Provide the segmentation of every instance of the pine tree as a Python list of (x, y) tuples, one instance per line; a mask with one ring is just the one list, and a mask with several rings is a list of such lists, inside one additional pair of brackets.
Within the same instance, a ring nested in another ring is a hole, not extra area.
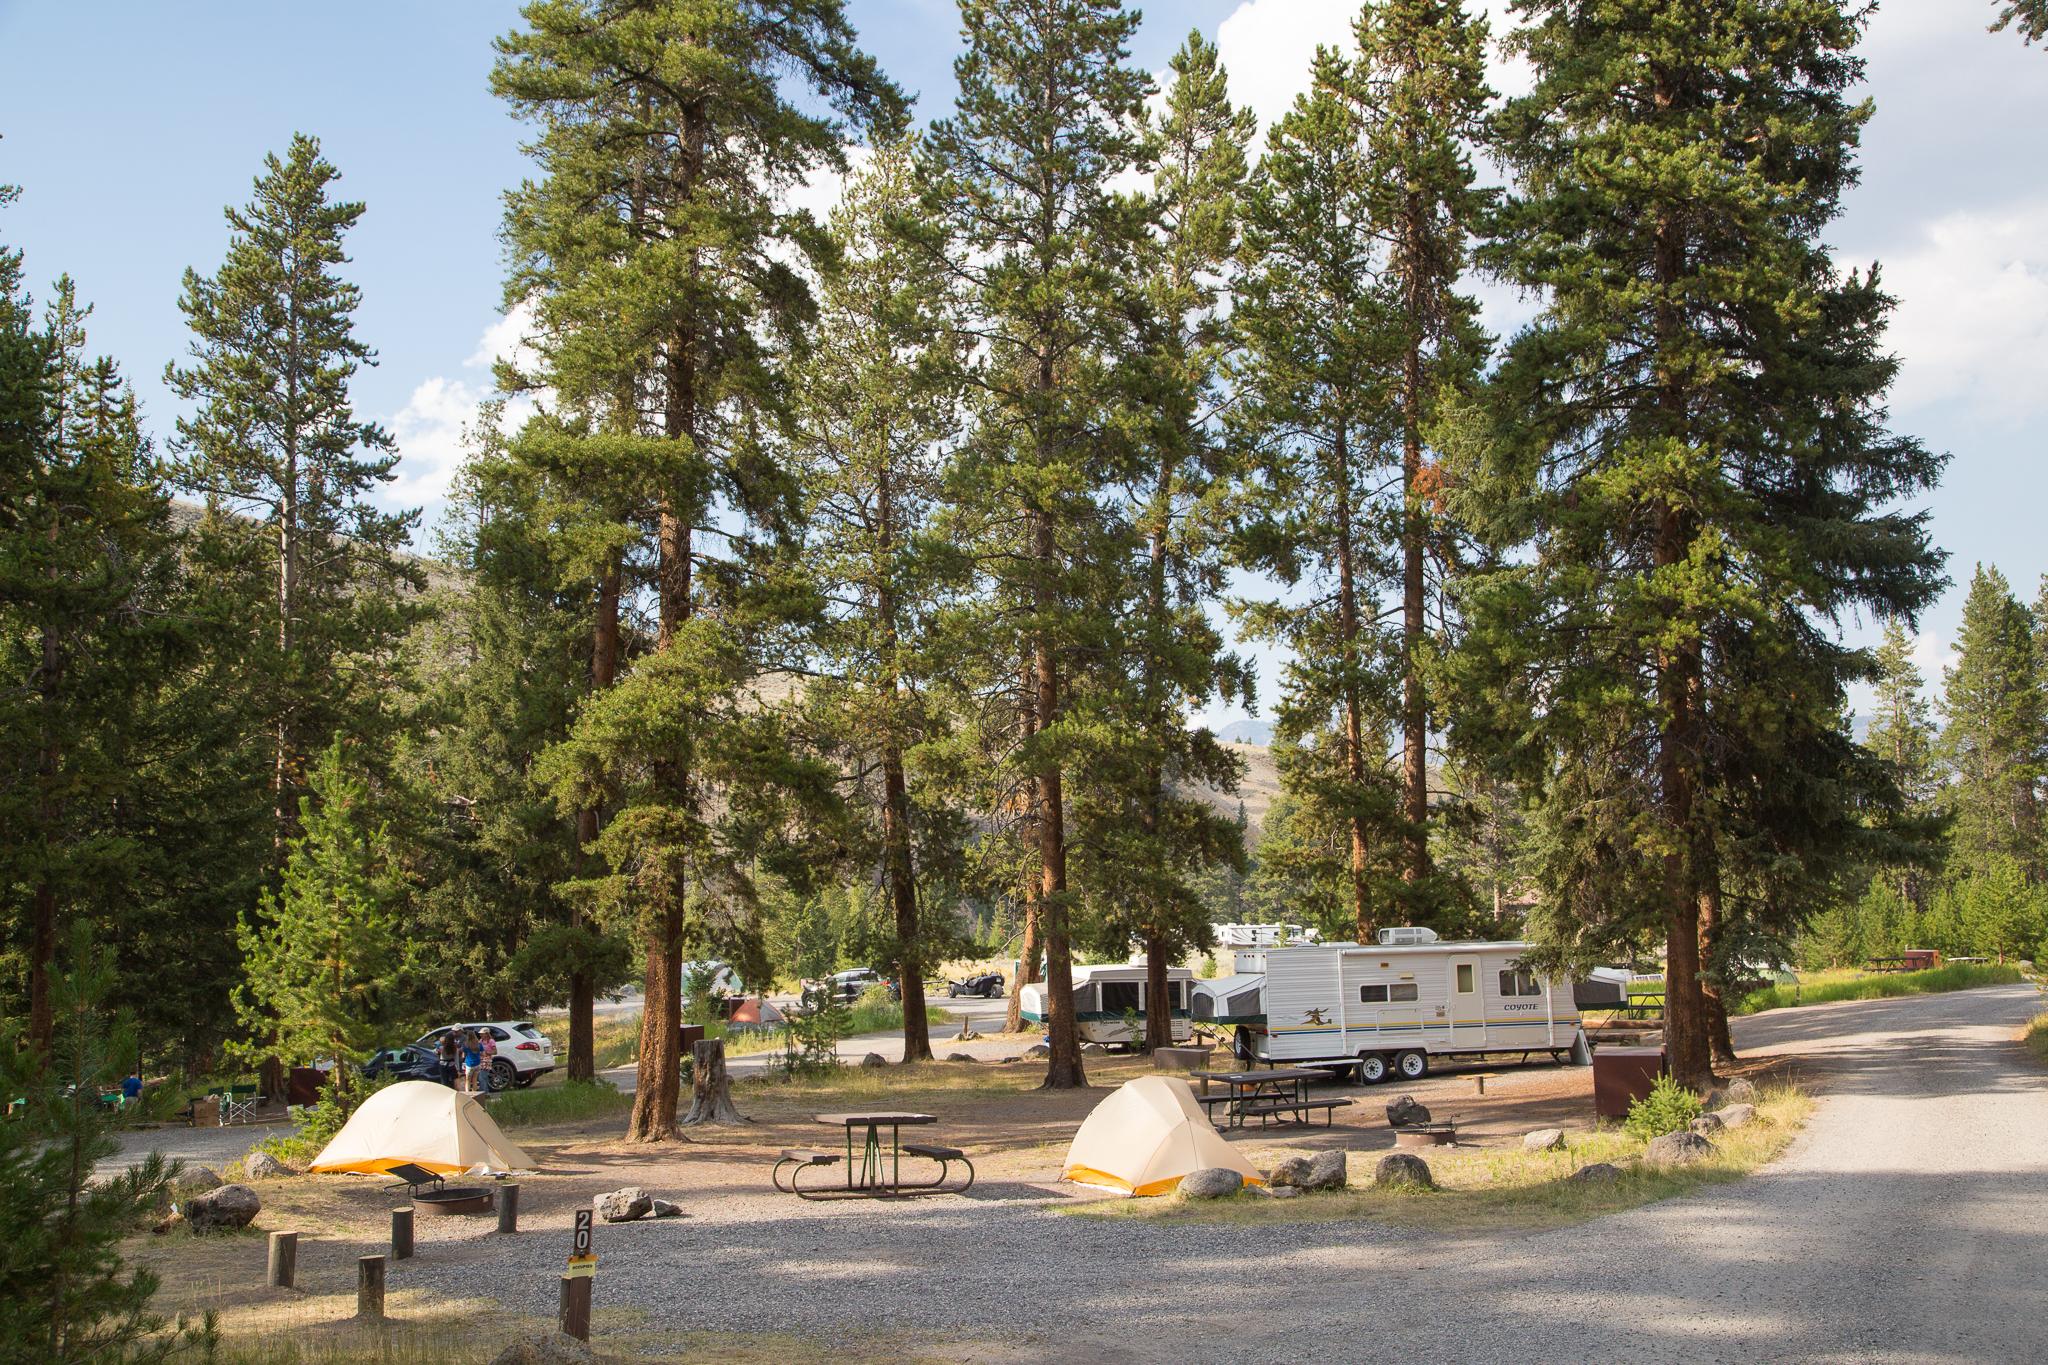
[(1627, 0), (1590, 11), (1564, 0), (1534, 0), (1514, 44), (1533, 64), (1536, 88), (1509, 104), (1498, 125), (1516, 189), (1485, 257), (1516, 286), (1547, 292), (1545, 313), (1513, 343), (1495, 379), (1497, 427), (1461, 505), (1505, 559), (1465, 593), (1476, 688), (1464, 721), (1477, 748), (1514, 754), (1543, 795), (1543, 935), (1560, 957), (1580, 956), (1655, 925), (1667, 942), (1666, 1044), (1674, 1077), (1696, 1087), (1712, 1077), (1708, 998), (1701, 973), (1728, 959), (1726, 943), (1813, 912), (1800, 896), (1856, 847), (1859, 809), (1897, 805), (1897, 787), (1841, 725), (1847, 684), (1870, 673), (1869, 655), (1832, 641), (1822, 626), (1857, 608), (1911, 618), (1941, 582), (1921, 515), (1885, 510), (1931, 486), (1943, 461), (1884, 428), (1883, 395), (1897, 367), (1881, 349), (1889, 303), (1873, 278), (1839, 272), (1820, 237), (1855, 174), (1853, 155), (1868, 108), (1847, 98), (1863, 67), (1853, 52), (1865, 15), (1827, 0), (1765, 5), (1755, 0)]
[[(1117, 176), (1141, 166), (1144, 149), (1139, 113), (1150, 82), (1125, 59), (1140, 16), (1110, 0), (960, 0), (966, 47), (954, 64), (959, 91), (953, 116), (933, 124), (928, 137), (930, 178), (959, 234), (953, 267), (971, 296), (969, 328), (984, 348), (972, 380), (979, 392), (976, 426), (956, 471), (963, 542), (973, 546), (989, 579), (986, 674), (1000, 678), (1023, 649), (1028, 658), (1029, 735), (1016, 752), (1016, 767), (1030, 778), (1037, 879), (1032, 894), (1049, 998), (1047, 1086), (1061, 1088), (1086, 1084), (1071, 998), (1071, 913), (1064, 781), (1066, 756), (1100, 737), (1073, 687), (1083, 660), (1110, 652), (1122, 577), (1113, 573), (1131, 531), (1106, 496), (1132, 460), (1131, 446), (1117, 429), (1127, 376), (1114, 362), (1133, 353), (1131, 257), (1145, 235), (1146, 207), (1110, 188)], [(1027, 931), (1025, 958), (1038, 948)]]
[(138, 1049), (133, 1023), (106, 1008), (116, 975), (111, 954), (96, 946), (90, 925), (74, 920), (68, 942), (68, 968), (55, 975), (50, 996), (55, 1027), (48, 1048), (28, 1046), (11, 1019), (0, 1030), (0, 1087), (11, 1101), (6, 1121), (0, 1123), (0, 1359), (45, 1362), (155, 1362), (195, 1345), (211, 1352), (213, 1324), (166, 1333), (164, 1319), (149, 1310), (158, 1279), (148, 1270), (125, 1272), (118, 1245), (145, 1225), (167, 1199), (178, 1168), (157, 1152), (115, 1176), (95, 1177), (95, 1164), (119, 1152), (114, 1115), (100, 1105), (98, 1097), (119, 1085)]
[[(1874, 702), (1864, 741), (1867, 747), (1890, 764), (1908, 811), (1929, 812), (1940, 786), (1936, 762), (1936, 731), (1924, 693), (1924, 677), (1912, 657), (1914, 641), (1901, 622), (1887, 621), (1883, 639), (1875, 657)], [(1915, 906), (1924, 900), (1925, 890), (1917, 871), (1910, 863), (1895, 867), (1893, 885), (1901, 903)]]
[(759, 672), (748, 652), (788, 605), (755, 531), (788, 545), (796, 492), (760, 433), (780, 417), (782, 355), (799, 348), (815, 307), (787, 248), (818, 262), (829, 250), (816, 222), (780, 203), (780, 193), (818, 169), (843, 170), (847, 136), (900, 123), (903, 98), (856, 46), (840, 0), (533, 0), (521, 10), (527, 27), (500, 39), (492, 87), (538, 130), (530, 149), (544, 173), (509, 197), (506, 229), (516, 268), (508, 293), (536, 299), (548, 381), (636, 471), (653, 526), (655, 653), (584, 708), (575, 737), (555, 765), (558, 795), (578, 815), (602, 802), (610, 821), (591, 843), (610, 870), (589, 882), (614, 909), (639, 916), (646, 963), (639, 1072), (630, 1134), (635, 1141), (664, 1141), (676, 1132), (681, 956), (693, 902), (724, 924), (751, 914), (750, 847), (725, 845), (712, 831), (755, 831), (752, 789), (812, 776), (787, 754), (746, 748), (720, 756), (692, 724), (715, 730), (721, 716), (762, 739), (737, 706)]
[(1479, 142), (1490, 92), (1484, 83), (1487, 24), (1468, 17), (1457, 0), (1390, 0), (1362, 8), (1354, 29), (1359, 51), (1350, 76), (1368, 141), (1372, 225), (1386, 252), (1382, 287), (1389, 296), (1387, 324), (1397, 333), (1401, 474), (1399, 526), (1402, 621), (1399, 650), (1402, 811), (1410, 922), (1426, 921), (1441, 898), (1430, 885), (1428, 755), (1431, 710), (1425, 682), (1427, 562), (1438, 535), (1431, 523), (1436, 471), (1425, 463), (1424, 444), (1446, 396), (1473, 388), (1487, 344), (1476, 325), (1476, 305), (1456, 289), (1470, 262), (1468, 241), (1491, 196), (1475, 187), (1471, 151)]
[(2030, 45), (2036, 41), (2048, 41), (2048, 0), (2012, 0), (2001, 4), (1998, 19), (1991, 25), (1991, 31), (2001, 31), (2009, 26), (2018, 29), (2024, 42)]
[(1944, 671), (1942, 752), (1950, 775), (1949, 796), (1957, 812), (1951, 856), (1960, 869), (1975, 869), (1998, 857), (2010, 858), (2039, 879), (2042, 862), (2039, 786), (2048, 768), (2048, 700), (2038, 668), (2035, 619), (2013, 595), (1999, 570), (1978, 565), (1965, 601), (1955, 665)]
[(1402, 842), (1399, 788), (1387, 770), (1383, 738), (1396, 713), (1399, 641), (1384, 630), (1374, 604), (1381, 585), (1398, 580), (1390, 554), (1396, 540), (1370, 507), (1380, 467), (1399, 446), (1400, 418), (1391, 389), (1395, 338), (1372, 236), (1380, 201), (1351, 64), (1336, 50), (1317, 52), (1310, 87), (1273, 129), (1246, 203), (1244, 252), (1249, 271), (1236, 300), (1235, 321), (1246, 341), (1246, 357), (1234, 378), (1244, 398), (1238, 417), (1259, 461), (1236, 551), (1241, 563), (1293, 589), (1281, 600), (1250, 604), (1241, 615), (1245, 632), (1293, 651), (1278, 712), (1282, 782), (1318, 817), (1333, 820), (1348, 836), (1350, 935), (1370, 942), (1381, 907), (1397, 898), (1399, 877), (1388, 851)]
[[(963, 341), (951, 322), (943, 243), (920, 230), (912, 144), (896, 141), (881, 147), (847, 190), (831, 221), (841, 260), (825, 286), (812, 350), (798, 373), (794, 444), (806, 490), (807, 563), (817, 576), (826, 605), (817, 638), (827, 679), (806, 699), (818, 725), (844, 747), (846, 765), (868, 811), (876, 868), (895, 930), (883, 958), (893, 963), (906, 1005), (922, 1000), (930, 947), (919, 917), (924, 852), (944, 861), (964, 833), (955, 815), (912, 789), (912, 770), (945, 741), (948, 721), (930, 688), (933, 659), (928, 623), (954, 589), (957, 558), (931, 534), (948, 445), (959, 429), (956, 375)], [(929, 1060), (932, 1054), (924, 1011), (904, 1009), (905, 1061)]]
[(264, 889), (254, 917), (244, 917), (238, 932), (247, 978), (235, 995), (235, 1009), (248, 1039), (241, 1050), (251, 1062), (277, 1057), (296, 1064), (331, 1059), (333, 1087), (348, 1093), (356, 1067), (376, 1049), (396, 1003), (392, 987), (399, 963), (400, 941), (397, 908), (402, 895), (391, 837), (374, 804), (358, 758), (338, 735), (319, 757), (310, 773), (278, 890)]
[(342, 667), (350, 657), (386, 658), (409, 619), (400, 596), (422, 586), (419, 570), (398, 554), (419, 514), (382, 512), (369, 499), (392, 478), (398, 457), (388, 432), (356, 416), (348, 390), (355, 374), (376, 356), (353, 332), (362, 291), (342, 278), (343, 237), (362, 217), (364, 205), (329, 197), (339, 173), (309, 135), (295, 134), (283, 159), (268, 154), (249, 205), (225, 211), (231, 234), (225, 261), (211, 278), (188, 268), (179, 304), (192, 332), (188, 365), (166, 367), (166, 384), (197, 410), (177, 421), (172, 479), (208, 499), (212, 533), (235, 545), (264, 585), (251, 584), (246, 616), (252, 627), (244, 694), (248, 707), (265, 714), (276, 856), (290, 837), (307, 752), (340, 728), (369, 733), (379, 712), (379, 670)]

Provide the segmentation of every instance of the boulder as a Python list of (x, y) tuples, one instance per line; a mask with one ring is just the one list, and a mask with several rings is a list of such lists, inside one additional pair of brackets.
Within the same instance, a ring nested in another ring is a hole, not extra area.
[(680, 1205), (664, 1199), (656, 1198), (651, 1200), (650, 1215), (655, 1218), (681, 1217), (685, 1212)]
[(1299, 1197), (1302, 1192), (1299, 1188), (1289, 1186), (1276, 1188), (1269, 1186), (1265, 1187), (1253, 1187), (1269, 1197), (1277, 1199), (1290, 1199)]
[(1564, 1131), (1560, 1128), (1553, 1127), (1535, 1130), (1525, 1135), (1522, 1145), (1525, 1151), (1532, 1152), (1563, 1150), (1565, 1146)]
[(225, 1184), (185, 1201), (179, 1211), (195, 1233), (203, 1234), (218, 1229), (239, 1229), (249, 1225), (261, 1209), (261, 1199), (254, 1189), (244, 1184)]
[(1624, 1173), (1619, 1167), (1609, 1163), (1591, 1163), (1578, 1169), (1566, 1178), (1568, 1183), (1583, 1185), (1601, 1185), (1610, 1184), (1620, 1180)]
[(944, 1058), (948, 1062), (973, 1062), (978, 1059), (972, 1055), (962, 1052), (951, 1052)]
[(1220, 1198), (1236, 1194), (1243, 1186), (1243, 1178), (1237, 1171), (1224, 1168), (1202, 1168), (1188, 1174), (1179, 1183), (1179, 1192), (1190, 1198)]
[(1710, 1138), (1722, 1131), (1725, 1125), (1724, 1120), (1719, 1112), (1706, 1112), (1694, 1118), (1689, 1125), (1689, 1131), (1700, 1136)]
[(652, 1197), (641, 1187), (625, 1187), (596, 1196), (593, 1202), (594, 1210), (606, 1221), (612, 1223), (636, 1220), (645, 1216), (652, 1210)]
[(174, 1188), (179, 1194), (187, 1197), (219, 1188), (224, 1182), (221, 1176), (211, 1168), (203, 1166), (189, 1166), (180, 1170), (174, 1182)]
[(1663, 1166), (1687, 1164), (1711, 1157), (1716, 1150), (1712, 1142), (1698, 1133), (1686, 1130), (1661, 1135), (1651, 1141), (1646, 1154), (1647, 1160), (1653, 1164)]
[(1745, 1104), (1754, 1105), (1759, 1098), (1756, 1086), (1748, 1079), (1738, 1078), (1729, 1082), (1723, 1091), (1724, 1104)]
[(1375, 1184), (1382, 1188), (1396, 1188), (1411, 1187), (1423, 1189), (1435, 1189), (1435, 1182), (1427, 1163), (1421, 1158), (1408, 1153), (1395, 1152), (1382, 1157), (1375, 1168)]
[(598, 1359), (588, 1344), (559, 1332), (515, 1342), (493, 1358), (491, 1365), (588, 1365)]
[(1386, 1106), (1386, 1116), (1390, 1125), (1397, 1128), (1430, 1124), (1432, 1115), (1429, 1109), (1409, 1095), (1404, 1095)]
[(881, 1068), (887, 1065), (886, 1059), (880, 1053), (870, 1052), (863, 1056), (859, 1064), (861, 1068), (868, 1069)]
[(1348, 1153), (1343, 1150), (1328, 1150), (1315, 1154), (1309, 1161), (1306, 1176), (1300, 1183), (1303, 1189), (1314, 1191), (1344, 1189), (1348, 1182)]
[(259, 1149), (251, 1152), (243, 1158), (242, 1167), (245, 1176), (250, 1179), (274, 1179), (292, 1174), (291, 1169), (271, 1153)]
[(1050, 1053), (1049, 1045), (1042, 1041), (1033, 1044), (1025, 1049), (1024, 1056), (1032, 1058), (1044, 1058), (1049, 1057)]
[(1310, 1170), (1310, 1161), (1303, 1157), (1286, 1158), (1274, 1166), (1268, 1176), (1268, 1187), (1273, 1190), (1298, 1188), (1306, 1183)]
[(1749, 1103), (1739, 1103), (1728, 1105), (1715, 1113), (1724, 1129), (1731, 1129), (1742, 1127), (1755, 1119), (1756, 1113), (1755, 1105)]

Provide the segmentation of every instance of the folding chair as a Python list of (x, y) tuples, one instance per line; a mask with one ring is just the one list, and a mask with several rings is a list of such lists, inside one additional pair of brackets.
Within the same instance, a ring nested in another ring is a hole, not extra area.
[(258, 1088), (234, 1086), (229, 1088), (219, 1096), (219, 1127), (254, 1122), (255, 1111), (262, 1100)]
[(413, 1163), (400, 1163), (387, 1168), (386, 1173), (398, 1177), (398, 1183), (384, 1187), (389, 1189), (408, 1188), (409, 1197), (416, 1194), (420, 1188), (430, 1185), (439, 1186), (444, 1185), (445, 1177)]

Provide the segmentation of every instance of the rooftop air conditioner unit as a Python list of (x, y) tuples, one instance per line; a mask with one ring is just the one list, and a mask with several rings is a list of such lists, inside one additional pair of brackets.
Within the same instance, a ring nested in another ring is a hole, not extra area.
[(1439, 940), (1436, 932), (1426, 927), (1410, 926), (1382, 928), (1377, 933), (1377, 942), (1383, 946), (1401, 946), (1432, 943)]

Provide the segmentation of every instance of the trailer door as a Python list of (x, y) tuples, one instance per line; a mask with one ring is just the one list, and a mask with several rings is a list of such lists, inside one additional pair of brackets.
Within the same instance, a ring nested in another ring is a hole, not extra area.
[(1449, 961), (1450, 1002), (1448, 1011), (1450, 1050), (1468, 1050), (1482, 1048), (1486, 1040), (1486, 1032), (1483, 982), (1477, 957), (1456, 957)]

